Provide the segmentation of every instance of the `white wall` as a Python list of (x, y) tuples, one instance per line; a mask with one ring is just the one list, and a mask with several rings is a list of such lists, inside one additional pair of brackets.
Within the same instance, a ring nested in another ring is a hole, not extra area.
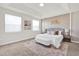
[[(32, 17), (24, 14), (15, 12), (7, 9), (1, 8), (0, 9), (0, 22), (1, 26), (0, 24), (1, 28), (0, 30), (2, 30), (0, 32), (4, 32), (4, 27), (5, 29), (4, 25), (5, 26), (4, 22), (5, 20), (5, 14), (8, 13), (6, 14), (11, 14), (17, 16), (21, 16), (22, 17), (22, 24), (24, 23), (23, 21), (26, 20), (31, 20), (36, 19)], [(23, 24), (22, 27), (22, 31), (24, 29), (23, 26)]]
[(79, 42), (79, 11), (77, 12), (75, 12), (71, 14), (71, 27), (72, 25), (71, 29), (72, 29), (71, 33), (72, 37), (72, 41)]
[[(0, 45), (3, 45), (4, 44), (13, 42), (22, 40), (34, 37), (36, 34), (37, 33), (30, 31), (32, 30), (26, 30), (25, 32), (24, 28), (24, 24), (23, 26), (24, 23), (24, 20), (29, 20), (36, 19), (32, 17), (24, 14), (15, 12), (7, 9), (1, 8), (0, 9)], [(21, 32), (9, 33), (5, 33), (5, 15), (6, 13), (11, 14), (17, 16), (21, 16), (22, 18), (22, 31)]]

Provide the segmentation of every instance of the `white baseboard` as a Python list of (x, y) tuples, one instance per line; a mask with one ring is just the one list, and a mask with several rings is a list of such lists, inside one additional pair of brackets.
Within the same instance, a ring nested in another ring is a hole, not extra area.
[(71, 42), (78, 43), (79, 43), (79, 36), (75, 35), (72, 35), (71, 40)]
[(79, 41), (70, 41), (74, 43), (79, 43)]
[(29, 37), (29, 38), (17, 40), (13, 40), (8, 42), (1, 43), (0, 46), (4, 46), (5, 45), (10, 44), (21, 41), (26, 40), (33, 39), (35, 37)]

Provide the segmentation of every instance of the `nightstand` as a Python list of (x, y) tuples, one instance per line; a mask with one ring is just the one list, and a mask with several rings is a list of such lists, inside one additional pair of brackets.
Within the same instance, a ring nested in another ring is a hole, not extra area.
[(71, 36), (69, 35), (65, 35), (63, 39), (64, 42), (71, 42)]

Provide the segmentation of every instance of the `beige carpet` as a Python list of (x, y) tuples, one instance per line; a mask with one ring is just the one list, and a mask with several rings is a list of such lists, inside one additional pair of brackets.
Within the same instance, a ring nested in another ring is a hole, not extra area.
[(79, 56), (79, 43), (69, 43), (68, 46), (69, 44), (67, 55), (70, 56)]
[(39, 44), (35, 43), (35, 41), (33, 40), (25, 40), (27, 41), (16, 42), (18, 43), (10, 44), (5, 46), (1, 46), (0, 49), (0, 56), (63, 56), (67, 55), (68, 44), (66, 42), (62, 43), (62, 46), (58, 49), (54, 48), (53, 46), (49, 48), (50, 47), (45, 47)]

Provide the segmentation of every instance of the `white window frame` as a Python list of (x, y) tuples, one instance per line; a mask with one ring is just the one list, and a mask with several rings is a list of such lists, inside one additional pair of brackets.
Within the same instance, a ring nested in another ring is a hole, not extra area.
[(39, 31), (40, 29), (40, 21), (38, 20), (32, 20), (32, 31)]
[[(21, 32), (22, 28), (22, 18), (21, 17), (10, 14), (5, 14), (5, 32)], [(13, 20), (8, 19), (9, 17), (13, 17), (11, 19)], [(15, 21), (16, 18), (17, 21)], [(20, 21), (19, 22), (19, 20), (20, 20)], [(10, 21), (10, 22), (9, 23), (9, 21)], [(8, 27), (8, 25), (9, 25), (9, 26)], [(15, 25), (16, 25), (16, 26), (15, 27)], [(11, 28), (11, 26), (12, 26), (12, 27)], [(12, 28), (13, 28), (13, 29), (12, 30)]]

